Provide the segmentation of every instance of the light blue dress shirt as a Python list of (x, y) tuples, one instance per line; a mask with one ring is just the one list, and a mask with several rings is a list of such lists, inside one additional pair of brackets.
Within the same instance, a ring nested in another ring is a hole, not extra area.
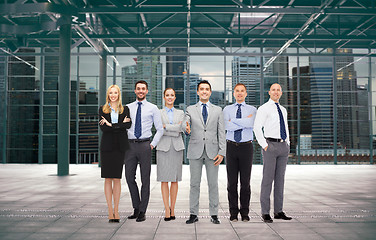
[(168, 107), (165, 107), (165, 111), (166, 110), (170, 125), (171, 124), (173, 124), (174, 112), (175, 108), (173, 106), (170, 110)]
[(111, 115), (111, 123), (118, 123), (118, 119), (119, 115), (118, 112), (116, 112), (112, 107), (110, 103), (109, 106), (111, 110), (110, 117)]
[[(142, 131), (141, 135), (139, 139), (151, 138), (152, 134), (151, 130), (154, 123), (156, 133), (151, 143), (155, 147), (158, 143), (163, 134), (163, 126), (161, 118), (161, 113), (157, 106), (151, 103), (144, 99), (141, 106), (141, 121)], [(128, 132), (128, 139), (136, 139), (134, 134), (136, 118), (136, 114), (138, 106), (138, 102), (137, 100), (133, 102), (128, 104), (127, 105), (130, 111), (130, 116), (132, 120), (132, 124)]]
[[(245, 142), (253, 140), (253, 128), (254, 122), (256, 115), (257, 109), (253, 106), (246, 104), (242, 101), (241, 108), (242, 118), (236, 118), (236, 114), (238, 107), (237, 103), (232, 104), (225, 107), (223, 111), (224, 118), (225, 124), (226, 135), (226, 139), (235, 142), (234, 137), (234, 131), (242, 129), (242, 138), (240, 142)], [(246, 117), (252, 114), (251, 118)]]

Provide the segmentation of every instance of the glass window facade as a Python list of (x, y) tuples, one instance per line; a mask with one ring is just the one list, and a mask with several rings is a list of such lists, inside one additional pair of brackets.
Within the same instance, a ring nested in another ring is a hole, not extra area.
[[(375, 49), (311, 49), (289, 48), (266, 67), (267, 63), (277, 53), (278, 49), (268, 48), (252, 48), (228, 49), (226, 54), (215, 48), (191, 48), (188, 55), (187, 48), (162, 48), (153, 50), (151, 55), (139, 54), (130, 48), (112, 49), (119, 65), (113, 63), (111, 54), (107, 58), (107, 87), (115, 83), (121, 87), (123, 105), (135, 100), (134, 85), (137, 80), (146, 80), (149, 84), (148, 99), (160, 108), (163, 106), (163, 90), (167, 87), (175, 88), (177, 94), (176, 107), (182, 109), (197, 102), (196, 85), (201, 80), (208, 80), (212, 86), (211, 102), (222, 107), (233, 102), (232, 89), (238, 82), (245, 83), (248, 91), (247, 103), (258, 107), (269, 99), (268, 91), (271, 83), (279, 82), (284, 90), (280, 102), (287, 108), (291, 143), (290, 163), (302, 164), (323, 163), (374, 163), (376, 136), (376, 58), (370, 52), (375, 53)], [(32, 68), (12, 56), (0, 55), (0, 111), (7, 121), (0, 122), (0, 158), (2, 163), (57, 163), (59, 55), (56, 49), (23, 48), (17, 52), (18, 56), (39, 69)], [(72, 52), (71, 62), (70, 103), (70, 163), (90, 163), (98, 161), (98, 107), (104, 103), (98, 101), (99, 95), (99, 56), (89, 48), (74, 48)], [(262, 163), (261, 148), (254, 142), (254, 164)]]

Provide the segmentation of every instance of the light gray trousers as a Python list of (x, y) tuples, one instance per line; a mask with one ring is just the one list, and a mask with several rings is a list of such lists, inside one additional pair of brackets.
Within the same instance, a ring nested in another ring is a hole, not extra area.
[(202, 167), (205, 163), (208, 185), (209, 193), (209, 209), (210, 215), (218, 215), (219, 194), (218, 191), (218, 172), (219, 166), (214, 166), (214, 160), (209, 158), (206, 153), (206, 150), (204, 150), (203, 155), (198, 159), (190, 159), (190, 214), (198, 215), (199, 210), (200, 187), (202, 172)]
[(288, 162), (289, 146), (286, 142), (272, 142), (267, 140), (268, 146), (267, 151), (262, 150), (263, 160), (263, 176), (261, 186), (260, 200), (261, 204), (261, 214), (270, 214), (270, 196), (272, 188), (273, 182), (274, 180), (274, 213), (278, 213), (283, 211), (283, 203), (284, 187), (285, 173), (287, 162)]

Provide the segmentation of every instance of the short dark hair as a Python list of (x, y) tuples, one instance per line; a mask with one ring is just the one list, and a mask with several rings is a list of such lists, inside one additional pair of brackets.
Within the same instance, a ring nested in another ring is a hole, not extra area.
[(237, 83), (234, 87), (234, 89), (239, 86), (243, 86), (246, 90), (247, 91), (246, 85), (242, 83)]
[(135, 85), (135, 90), (137, 85), (138, 84), (145, 84), (147, 89), (148, 89), (148, 83), (147, 82), (143, 80), (140, 80), (136, 82)]
[(210, 92), (212, 90), (211, 87), (210, 83), (206, 80), (203, 80), (199, 82), (197, 86), (197, 92), (199, 89), (200, 84), (208, 84), (210, 88)]

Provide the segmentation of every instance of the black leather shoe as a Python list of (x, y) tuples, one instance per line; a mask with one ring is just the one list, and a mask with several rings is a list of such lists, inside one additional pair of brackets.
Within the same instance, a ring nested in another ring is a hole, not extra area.
[(273, 221), (273, 220), (269, 214), (264, 214), (263, 213), (262, 218), (265, 223), (272, 223)]
[(218, 219), (217, 215), (212, 215), (211, 218), (211, 222), (215, 224), (220, 224), (220, 220)]
[(191, 224), (198, 221), (198, 219), (197, 215), (195, 215), (191, 214), (189, 218), (186, 222), (186, 224)]
[(168, 221), (172, 220), (171, 217), (164, 217), (164, 221)]
[(136, 220), (136, 222), (142, 222), (146, 220), (146, 217), (144, 212), (139, 212), (139, 214)]
[(286, 216), (284, 212), (279, 212), (281, 213), (274, 213), (274, 218), (277, 219), (290, 220), (293, 218)]
[(134, 211), (133, 215), (128, 216), (128, 219), (134, 219), (138, 218), (140, 211), (139, 213), (139, 209), (134, 209)]
[(248, 215), (245, 215), (241, 217), (243, 222), (247, 222), (251, 220), (250, 219)]
[(230, 221), (235, 222), (239, 221), (238, 220), (238, 216), (236, 215), (230, 215)]
[(113, 221), (111, 222), (118, 223), (120, 222), (120, 219), (113, 219)]

